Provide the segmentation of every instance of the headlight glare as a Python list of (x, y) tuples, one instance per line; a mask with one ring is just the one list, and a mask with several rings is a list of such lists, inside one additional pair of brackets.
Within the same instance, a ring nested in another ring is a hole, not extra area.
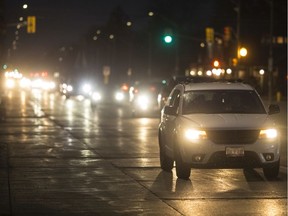
[(68, 92), (69, 92), (73, 91), (73, 87), (71, 85), (67, 85), (66, 88)]
[(147, 110), (149, 107), (150, 101), (148, 96), (144, 95), (141, 95), (137, 97), (137, 105), (138, 105), (140, 109), (145, 110)]
[(277, 130), (275, 129), (263, 129), (265, 130), (261, 130), (259, 136), (261, 138), (265, 138), (272, 139), (277, 137), (278, 135)]
[(92, 95), (92, 99), (95, 101), (100, 101), (101, 99), (102, 98), (100, 93), (98, 92), (94, 92)]
[(92, 88), (90, 84), (84, 84), (82, 88), (83, 92), (87, 94), (91, 93)]
[(115, 95), (116, 100), (119, 101), (123, 101), (124, 99), (124, 94), (121, 92), (117, 92)]
[(185, 132), (185, 138), (189, 140), (193, 140), (206, 139), (207, 137), (207, 135), (205, 131), (192, 129), (187, 129)]
[(16, 84), (15, 85), (15, 81), (11, 79), (7, 79), (6, 83), (6, 87), (10, 89), (14, 88)]

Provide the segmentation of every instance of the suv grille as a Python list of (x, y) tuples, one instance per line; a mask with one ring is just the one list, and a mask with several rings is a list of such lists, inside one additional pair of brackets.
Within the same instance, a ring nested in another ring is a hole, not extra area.
[(212, 141), (217, 144), (251, 144), (255, 142), (258, 139), (259, 135), (259, 130), (215, 130), (211, 131), (207, 131), (208, 138)]

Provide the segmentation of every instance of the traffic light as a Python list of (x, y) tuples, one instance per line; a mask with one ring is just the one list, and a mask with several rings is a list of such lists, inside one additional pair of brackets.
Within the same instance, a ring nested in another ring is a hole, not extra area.
[(171, 29), (166, 29), (164, 34), (163, 39), (165, 43), (169, 44), (173, 42), (173, 35)]
[(172, 36), (168, 35), (165, 35), (164, 38), (164, 42), (167, 43), (171, 43), (173, 40)]
[(208, 26), (205, 30), (206, 34), (206, 42), (208, 42), (213, 43), (214, 41), (214, 29), (209, 27)]
[(27, 33), (35, 33), (36, 31), (36, 17), (34, 16), (28, 16), (27, 19)]
[(224, 38), (222, 38), (226, 41), (230, 41), (231, 39), (231, 27), (227, 26), (225, 27), (224, 28)]

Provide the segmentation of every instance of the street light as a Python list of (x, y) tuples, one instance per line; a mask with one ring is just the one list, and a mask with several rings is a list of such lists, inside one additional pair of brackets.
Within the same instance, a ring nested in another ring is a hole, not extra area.
[(240, 48), (239, 53), (240, 57), (246, 57), (248, 53), (247, 49), (245, 47), (241, 47), (243, 48)]
[(217, 60), (216, 59), (213, 63), (214, 68), (215, 67), (219, 67), (220, 66), (220, 62)]
[(149, 13), (148, 11), (148, 16), (152, 17), (153, 15), (154, 17), (154, 12), (150, 11)]

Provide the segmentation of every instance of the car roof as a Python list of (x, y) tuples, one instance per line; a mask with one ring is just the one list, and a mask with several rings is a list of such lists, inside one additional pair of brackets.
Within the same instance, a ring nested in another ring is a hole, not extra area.
[(185, 91), (198, 90), (254, 90), (254, 88), (249, 85), (244, 83), (240, 83), (224, 82), (212, 82), (210, 83), (192, 83), (184, 84)]
[(171, 80), (170, 78), (171, 83), (172, 81), (179, 82), (196, 82), (194, 83), (198, 82), (211, 81), (216, 81), (216, 79), (212, 77), (196, 76), (192, 77), (194, 76), (173, 76)]
[(168, 82), (168, 86), (172, 87), (172, 88), (178, 84), (192, 83), (207, 82), (215, 82), (216, 80), (215, 78), (211, 77), (202, 77), (198, 76), (194, 77), (190, 76), (173, 76)]

